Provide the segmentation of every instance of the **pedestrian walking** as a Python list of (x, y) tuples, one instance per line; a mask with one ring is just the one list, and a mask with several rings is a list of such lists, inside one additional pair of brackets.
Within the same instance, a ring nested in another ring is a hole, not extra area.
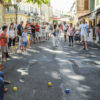
[(80, 26), (81, 38), (82, 43), (83, 41), (83, 50), (88, 50), (87, 43), (87, 38), (89, 35), (89, 26), (86, 22), (84, 18), (83, 21), (83, 22)]
[(70, 23), (70, 25), (68, 29), (69, 35), (69, 46), (73, 46), (73, 40), (75, 29), (76, 28), (74, 28), (72, 23)]

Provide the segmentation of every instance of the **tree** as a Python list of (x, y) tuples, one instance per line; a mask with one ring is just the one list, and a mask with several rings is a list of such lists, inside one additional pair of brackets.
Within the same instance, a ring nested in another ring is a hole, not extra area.
[(8, 3), (11, 3), (12, 0), (0, 0), (0, 3), (6, 3), (4, 2)]
[(38, 6), (39, 6), (44, 3), (45, 4), (49, 4), (50, 0), (23, 0), (28, 3), (38, 4)]

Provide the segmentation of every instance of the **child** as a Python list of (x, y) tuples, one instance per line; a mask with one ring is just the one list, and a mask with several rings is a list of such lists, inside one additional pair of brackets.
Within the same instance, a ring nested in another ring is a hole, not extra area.
[(2, 28), (2, 32), (3, 31), (0, 35), (0, 43), (2, 55), (2, 61), (5, 62), (6, 62), (7, 58), (6, 57), (6, 53), (8, 52), (7, 48), (8, 44), (7, 37), (7, 32), (6, 34), (7, 30), (7, 26), (4, 25)]
[(27, 43), (27, 28), (24, 28), (24, 32), (22, 34), (23, 48), (23, 51), (26, 51)]

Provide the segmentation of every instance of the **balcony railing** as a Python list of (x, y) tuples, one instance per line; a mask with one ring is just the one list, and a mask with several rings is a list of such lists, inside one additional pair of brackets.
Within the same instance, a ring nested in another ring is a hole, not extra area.
[[(29, 16), (33, 15), (32, 16), (37, 16), (39, 14), (37, 13), (31, 12), (23, 11), (25, 10), (21, 10), (19, 11), (18, 9), (17, 14), (23, 14)], [(5, 11), (5, 14), (16, 14), (16, 11), (10, 10), (9, 11)], [(36, 14), (37, 14), (37, 15), (36, 15)]]

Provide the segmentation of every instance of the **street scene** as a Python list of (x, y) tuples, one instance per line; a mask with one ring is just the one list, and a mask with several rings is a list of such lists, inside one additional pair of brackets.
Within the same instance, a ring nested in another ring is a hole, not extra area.
[(0, 100), (59, 100), (100, 100), (100, 77), (99, 79), (100, 73), (100, 1), (98, 0), (58, 0), (0, 0), (0, 14), (1, 12), (0, 19)]

